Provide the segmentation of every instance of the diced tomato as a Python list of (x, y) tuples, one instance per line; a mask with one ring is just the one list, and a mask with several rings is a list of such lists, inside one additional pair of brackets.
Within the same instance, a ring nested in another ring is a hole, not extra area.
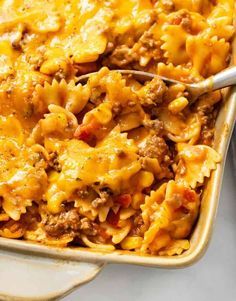
[(79, 125), (76, 130), (74, 134), (74, 137), (80, 140), (86, 141), (90, 140), (91, 136), (91, 131), (90, 133), (89, 129), (87, 125)]
[(119, 204), (124, 208), (128, 208), (131, 203), (132, 199), (130, 194), (124, 194), (117, 196), (114, 198), (114, 202)]
[(116, 227), (118, 227), (118, 223), (120, 219), (120, 211), (119, 211), (115, 214), (113, 210), (110, 210), (107, 217), (107, 222), (113, 226)]
[(89, 142), (91, 139), (95, 137), (95, 131), (100, 128), (100, 124), (94, 120), (87, 124), (83, 124), (79, 125), (75, 131), (74, 136), (76, 138), (85, 142)]
[(185, 189), (184, 192), (184, 197), (188, 202), (192, 202), (196, 201), (196, 195), (195, 191), (189, 190), (191, 189)]

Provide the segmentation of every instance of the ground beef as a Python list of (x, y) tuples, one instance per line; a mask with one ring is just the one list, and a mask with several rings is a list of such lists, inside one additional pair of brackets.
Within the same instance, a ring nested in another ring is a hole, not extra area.
[(88, 219), (89, 218), (85, 217), (81, 219), (79, 226), (80, 230), (82, 230), (83, 233), (90, 236), (94, 236), (97, 235), (97, 231), (98, 227), (97, 224), (96, 224)]
[(132, 62), (136, 60), (137, 59), (136, 56), (132, 51), (132, 49), (125, 45), (120, 45), (119, 47), (118, 45), (109, 57), (109, 60), (108, 65), (111, 66), (116, 66), (122, 68), (124, 68)]
[(116, 102), (113, 104), (112, 111), (112, 113), (115, 115), (119, 115), (121, 113), (122, 109), (122, 107), (120, 103)]
[(182, 19), (181, 23), (180, 23), (183, 28), (188, 32), (191, 32), (192, 25), (192, 21), (190, 15), (188, 14), (186, 14)]
[(205, 105), (206, 106), (202, 106), (196, 110), (201, 121), (202, 126), (201, 129), (201, 134), (199, 143), (211, 146), (214, 138), (215, 124), (216, 116), (217, 118), (218, 109), (211, 106)]
[(161, 47), (161, 42), (156, 40), (151, 32), (145, 31), (136, 44), (131, 48), (126, 45), (117, 46), (107, 59), (104, 59), (104, 65), (107, 65), (111, 67), (115, 66), (121, 68), (125, 68), (135, 66), (133, 64), (138, 62), (140, 66), (144, 67), (148, 64), (150, 60), (159, 61), (161, 57), (162, 53)]
[(211, 146), (213, 142), (214, 136), (214, 131), (215, 131), (214, 127), (212, 128), (208, 128), (207, 126), (203, 126), (201, 130), (201, 136), (200, 140), (201, 144), (207, 145)]
[(92, 205), (95, 209), (96, 208), (100, 206), (103, 205), (108, 201), (110, 197), (110, 193), (106, 191), (101, 191), (98, 198), (97, 198), (92, 201)]
[(47, 215), (46, 219), (42, 221), (42, 223), (47, 234), (52, 237), (59, 237), (65, 234), (68, 234), (74, 237), (78, 237), (82, 234), (93, 236), (97, 234), (97, 231), (98, 225), (92, 221), (91, 221), (86, 217), (80, 215), (76, 208), (73, 208), (66, 211), (64, 211), (58, 214), (52, 215)]
[(172, 19), (171, 21), (170, 19), (171, 24), (176, 25), (181, 25), (187, 32), (191, 32), (192, 26), (192, 21), (191, 16), (187, 10), (182, 10), (177, 13), (176, 13)]
[(89, 194), (89, 190), (86, 188), (82, 188), (76, 191), (76, 192), (79, 197), (83, 199), (87, 197)]
[(53, 237), (58, 237), (64, 234), (69, 234), (78, 232), (80, 228), (80, 221), (81, 217), (76, 209), (71, 209), (71, 210), (59, 213), (60, 214), (52, 215), (48, 215), (46, 220), (44, 221), (43, 221), (45, 232), (46, 230), (47, 234)]
[(140, 102), (142, 106), (146, 107), (150, 107), (155, 106), (158, 104), (161, 104), (163, 100), (163, 97), (167, 89), (165, 84), (160, 78), (156, 77), (155, 78), (154, 78), (147, 84), (141, 89), (139, 90), (137, 94)]
[(144, 230), (144, 224), (141, 214), (139, 214), (135, 216), (133, 222), (133, 226), (130, 233), (131, 236), (143, 236)]
[(24, 225), (27, 230), (34, 230), (37, 226), (37, 224), (41, 219), (39, 212), (38, 206), (37, 205), (33, 203), (31, 207), (30, 205), (27, 209), (27, 212), (21, 216), (20, 222)]
[(155, 131), (155, 135), (161, 136), (160, 135), (162, 134), (164, 127), (164, 126), (163, 122), (157, 119), (153, 120), (144, 120), (143, 124), (145, 128), (151, 129)]
[(145, 145), (141, 147), (139, 151), (139, 155), (144, 157), (157, 158), (159, 162), (162, 162), (165, 158), (165, 156), (168, 156), (169, 151), (168, 146), (163, 138), (160, 137), (156, 135), (152, 135), (146, 142)]
[(22, 214), (19, 221), (15, 221), (8, 217), (8, 216), (0, 207), (0, 229), (2, 230), (7, 229), (13, 233), (18, 238), (24, 235), (24, 234), (26, 230), (31, 231), (33, 231), (37, 229), (38, 221), (39, 223), (41, 219), (38, 211), (38, 207), (37, 205), (33, 203), (32, 206), (27, 207), (27, 209), (26, 213)]
[(166, 142), (163, 138), (156, 135), (152, 135), (154, 136), (149, 137), (144, 145), (139, 149), (140, 161), (143, 167), (146, 168), (146, 164), (147, 158), (156, 158), (160, 164), (161, 170), (156, 176), (159, 180), (165, 178), (173, 178), (173, 173), (171, 169), (171, 165), (173, 162), (173, 156), (169, 147)]
[(58, 156), (56, 152), (54, 152), (50, 154), (49, 157), (49, 166), (51, 167), (58, 172), (61, 172), (61, 168), (60, 164), (58, 160)]
[(127, 33), (127, 39), (125, 45), (120, 43), (119, 39), (109, 45), (108, 46), (105, 53), (106, 54), (102, 61), (103, 65), (107, 66), (111, 68), (117, 67), (125, 69), (140, 69), (140, 68), (148, 65), (150, 61), (158, 62), (162, 56), (161, 42), (156, 40), (152, 32), (153, 28), (152, 25), (155, 26), (158, 16), (156, 9), (150, 11), (148, 15), (144, 16), (145, 20), (139, 28), (135, 29), (132, 36), (136, 38), (131, 38), (129, 33)]
[(157, 62), (158, 61), (159, 61), (162, 55), (162, 51), (160, 47), (161, 46), (161, 42), (156, 40), (151, 32), (147, 31), (143, 33), (138, 42), (136, 43), (132, 49), (132, 57), (139, 61), (140, 65), (144, 67), (145, 66), (152, 60)]

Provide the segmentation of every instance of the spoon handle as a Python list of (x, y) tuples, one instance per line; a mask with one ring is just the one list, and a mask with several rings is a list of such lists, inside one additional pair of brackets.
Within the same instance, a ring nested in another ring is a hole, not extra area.
[(212, 85), (212, 90), (215, 90), (230, 86), (235, 85), (236, 85), (236, 66), (232, 66), (234, 67), (230, 67), (211, 77)]
[(215, 75), (208, 78), (200, 82), (191, 84), (187, 86), (189, 88), (187, 88), (191, 95), (191, 103), (194, 103), (198, 98), (200, 96), (205, 93), (210, 92), (216, 90), (234, 85), (236, 85), (236, 66), (234, 66), (226, 69), (220, 72)]

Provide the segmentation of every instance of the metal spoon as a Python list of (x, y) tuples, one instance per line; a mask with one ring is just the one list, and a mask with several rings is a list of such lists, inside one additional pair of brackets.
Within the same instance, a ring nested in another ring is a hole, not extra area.
[[(160, 76), (155, 74), (142, 71), (132, 70), (114, 70), (120, 73), (126, 75), (133, 75), (138, 81), (144, 82), (152, 79), (157, 76), (161, 79), (168, 84), (184, 84), (188, 93), (189, 91), (191, 101), (190, 102), (191, 104), (195, 102), (199, 96), (205, 93), (224, 88), (229, 86), (236, 85), (236, 66), (233, 66), (226, 69), (215, 75), (208, 78), (197, 83), (188, 84), (172, 79)], [(98, 72), (92, 72), (94, 73), (89, 73), (81, 76), (77, 78), (77, 83), (86, 83), (90, 76)]]

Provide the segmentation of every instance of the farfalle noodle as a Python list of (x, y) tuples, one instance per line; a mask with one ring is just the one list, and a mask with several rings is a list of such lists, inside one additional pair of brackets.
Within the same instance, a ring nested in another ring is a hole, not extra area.
[(204, 145), (196, 145), (192, 146), (183, 144), (177, 144), (178, 154), (180, 161), (179, 166), (179, 170), (185, 169), (182, 173), (177, 170), (176, 175), (176, 180), (183, 183), (187, 186), (194, 188), (199, 184), (203, 184), (205, 177), (209, 177), (212, 170), (216, 169), (216, 164), (220, 162), (220, 157), (218, 153), (213, 149), (208, 146)]

